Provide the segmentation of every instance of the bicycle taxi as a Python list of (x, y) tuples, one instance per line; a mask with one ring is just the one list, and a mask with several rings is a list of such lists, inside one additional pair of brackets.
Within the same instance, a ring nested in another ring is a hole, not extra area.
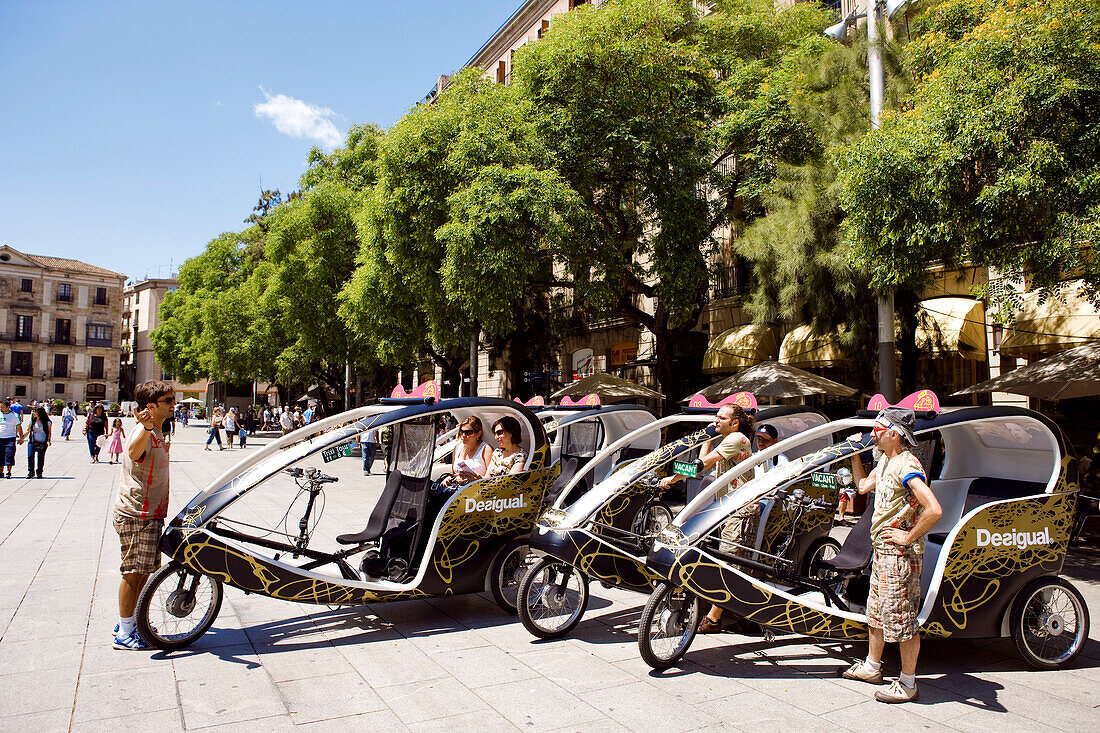
[[(917, 412), (917, 454), (944, 513), (927, 535), (920, 583), (923, 603), (918, 619), (923, 637), (961, 639), (1011, 636), (1022, 659), (1038, 669), (1064, 666), (1079, 652), (1088, 635), (1089, 613), (1080, 593), (1060, 576), (1074, 523), (1078, 485), (1078, 462), (1059, 426), (1037, 413), (1016, 407), (966, 407), (941, 412), (935, 395), (926, 389), (898, 403)], [(844, 477), (851, 457), (869, 452), (874, 412), (867, 412), (797, 434), (733, 467), (684, 509), (655, 541), (647, 559), (647, 570), (663, 580), (653, 591), (640, 620), (638, 641), (642, 658), (655, 669), (668, 668), (683, 656), (694, 638), (704, 600), (773, 630), (827, 639), (866, 639), (866, 605), (870, 555), (870, 506), (849, 533), (838, 556), (818, 561), (810, 573), (771, 546), (747, 537), (735, 546), (721, 540), (721, 529), (726, 519), (741, 508), (770, 499), (779, 510), (762, 519), (756, 532), (783, 540), (790, 532), (771, 532), (770, 523), (800, 516), (804, 526), (832, 525), (836, 502), (836, 476)], [(799, 445), (833, 435), (841, 439), (754, 479), (718, 499), (718, 491), (776, 452), (796, 453)], [(877, 395), (869, 406), (876, 412), (887, 404)]]
[[(438, 388), (427, 382), (410, 395), (380, 400), (379, 404), (357, 408), (301, 428), (260, 449), (212, 481), (166, 525), (160, 548), (172, 560), (151, 577), (138, 600), (138, 629), (147, 642), (164, 649), (182, 648), (202, 636), (215, 620), (221, 605), (223, 583), (254, 593), (290, 601), (328, 605), (363, 604), (479, 592), (488, 587), (497, 603), (509, 611), (509, 583), (514, 604), (515, 569), (527, 555), (527, 537), (543, 507), (543, 497), (558, 469), (550, 464), (550, 447), (540, 419), (526, 407), (507, 400), (487, 398), (436, 399)], [(507, 416), (519, 422), (527, 462), (518, 473), (481, 479), (439, 496), (430, 496), (431, 481), (447, 468), (437, 460), (445, 449), (437, 447), (436, 425), (447, 412), (458, 420), (475, 415), (487, 426)], [(386, 476), (365, 476), (351, 452), (360, 435), (371, 429), (392, 428)], [(325, 485), (341, 481), (339, 517), (324, 516)]]
[[(669, 494), (661, 492), (659, 480), (676, 460), (688, 464), (704, 443), (717, 437), (712, 423), (720, 405), (736, 403), (778, 429), (781, 438), (827, 422), (824, 416), (809, 408), (794, 406), (765, 407), (758, 412), (755, 398), (749, 393), (737, 393), (714, 405), (697, 395), (684, 412), (648, 423), (604, 447), (585, 467), (568, 479), (570, 467), (563, 468), (554, 488), (559, 492), (551, 507), (543, 514), (530, 538), (531, 549), (544, 556), (531, 565), (520, 583), (517, 605), (522, 623), (533, 635), (547, 639), (564, 636), (579, 623), (587, 607), (590, 581), (647, 594), (659, 578), (645, 568), (645, 558), (654, 537), (673, 517)], [(702, 490), (712, 477), (689, 477), (682, 499)], [(651, 449), (640, 455), (623, 455), (624, 446), (636, 446), (651, 440)], [(593, 480), (593, 474), (608, 462), (615, 465), (605, 478)], [(811, 440), (801, 448), (810, 452), (815, 444)], [(592, 482), (592, 489), (576, 491)]]

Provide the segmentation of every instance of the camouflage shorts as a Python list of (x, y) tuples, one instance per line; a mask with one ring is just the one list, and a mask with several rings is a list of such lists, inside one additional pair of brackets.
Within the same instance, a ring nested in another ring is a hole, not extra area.
[(920, 608), (920, 583), (922, 556), (916, 553), (896, 554), (880, 554), (876, 551), (873, 558), (867, 609), (867, 621), (869, 626), (882, 629), (885, 642), (905, 641), (917, 634), (918, 630), (917, 616)]
[(752, 546), (755, 542), (759, 516), (757, 502), (752, 503), (732, 514), (730, 518), (724, 523), (721, 529), (721, 541), (719, 547), (720, 551), (743, 557), (749, 557), (752, 553), (745, 547)]

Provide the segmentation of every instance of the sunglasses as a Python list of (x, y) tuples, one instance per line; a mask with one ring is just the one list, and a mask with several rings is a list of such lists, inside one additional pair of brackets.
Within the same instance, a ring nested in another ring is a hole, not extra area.
[(475, 435), (477, 431), (469, 429), (460, 429), (458, 434), (465, 436), (470, 436)]
[(162, 398), (157, 402), (165, 404), (175, 404), (176, 402), (175, 397), (168, 397), (166, 398)]
[(499, 436), (504, 435), (505, 431), (502, 429), (497, 429), (495, 430), (494, 431), (494, 435)]

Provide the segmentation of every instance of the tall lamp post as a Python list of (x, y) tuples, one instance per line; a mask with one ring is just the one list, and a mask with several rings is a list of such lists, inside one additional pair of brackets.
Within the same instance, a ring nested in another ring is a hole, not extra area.
[[(870, 114), (872, 130), (879, 128), (882, 105), (885, 89), (879, 30), (884, 19), (891, 18), (911, 0), (868, 0), (868, 13), (858, 14), (854, 9), (839, 22), (824, 31), (828, 36), (842, 42), (846, 39), (850, 28), (858, 18), (867, 17), (869, 83)], [(896, 398), (895, 323), (894, 292), (880, 291), (877, 296), (878, 340), (878, 376), (880, 393), (891, 403)]]

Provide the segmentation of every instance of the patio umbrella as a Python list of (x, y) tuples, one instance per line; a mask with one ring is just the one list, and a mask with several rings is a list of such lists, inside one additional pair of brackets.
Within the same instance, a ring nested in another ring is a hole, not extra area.
[[(748, 391), (758, 397), (789, 398), (820, 394), (826, 394), (848, 397), (856, 394), (857, 390), (828, 379), (780, 362), (770, 360), (761, 362), (708, 387), (701, 392), (703, 396), (712, 401), (740, 391)], [(682, 401), (687, 402), (690, 398)]]
[(571, 383), (551, 395), (551, 399), (559, 399), (564, 396), (577, 397), (593, 393), (598, 394), (603, 402), (631, 399), (652, 399), (659, 400), (664, 398), (664, 394), (606, 373), (597, 373), (593, 375)]
[(202, 400), (193, 397), (189, 397), (179, 401), (182, 403), (189, 404), (203, 404)]
[(1010, 392), (1050, 400), (1055, 400), (1100, 395), (1100, 342), (1092, 342), (1057, 354), (991, 379), (955, 392), (953, 396), (985, 392)]

